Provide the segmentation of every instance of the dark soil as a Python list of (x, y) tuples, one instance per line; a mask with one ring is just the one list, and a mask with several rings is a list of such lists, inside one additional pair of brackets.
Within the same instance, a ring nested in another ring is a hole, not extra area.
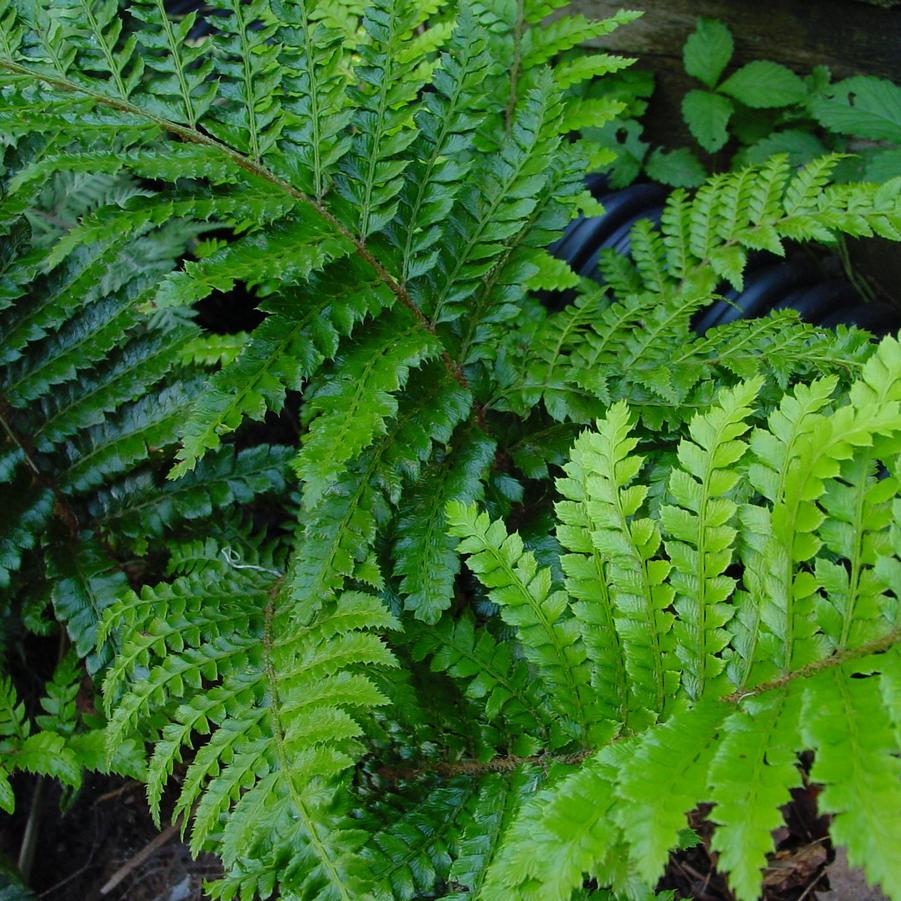
[[(31, 883), (36, 898), (48, 901), (199, 901), (205, 897), (202, 888), (204, 880), (215, 878), (221, 870), (215, 858), (207, 855), (193, 861), (186, 844), (170, 829), (167, 840), (162, 840), (150, 816), (142, 785), (112, 777), (89, 777), (73, 806), (60, 814), (61, 793), (55, 785), (44, 799)], [(0, 822), (0, 846), (14, 860), (24, 824), (18, 817)]]

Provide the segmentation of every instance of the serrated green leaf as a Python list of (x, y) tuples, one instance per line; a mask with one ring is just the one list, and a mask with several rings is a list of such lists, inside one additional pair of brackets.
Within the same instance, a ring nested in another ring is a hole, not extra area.
[(699, 18), (696, 27), (683, 46), (683, 61), (686, 73), (701, 81), (709, 88), (713, 89), (732, 56), (733, 48), (732, 34), (726, 25), (716, 19)]
[(803, 102), (807, 96), (807, 89), (803, 81), (789, 69), (782, 65), (767, 60), (758, 60), (747, 64), (732, 74), (717, 89), (750, 108), (780, 108)]
[(682, 103), (682, 115), (691, 133), (704, 149), (712, 153), (723, 147), (728, 140), (727, 124), (734, 110), (733, 106), (728, 98), (707, 91), (691, 90), (684, 97)]

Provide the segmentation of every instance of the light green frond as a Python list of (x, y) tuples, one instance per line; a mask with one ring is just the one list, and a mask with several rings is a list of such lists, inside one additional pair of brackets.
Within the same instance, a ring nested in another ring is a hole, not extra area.
[(707, 414), (694, 416), (689, 426), (690, 438), (683, 439), (678, 448), (680, 468), (674, 469), (667, 488), (675, 503), (661, 508), (661, 519), (666, 535), (666, 549), (673, 567), (671, 580), (675, 593), (674, 607), (679, 617), (673, 626), (677, 655), (682, 664), (683, 685), (689, 697), (697, 699), (720, 686), (723, 661), (718, 655), (729, 642), (729, 634), (724, 628), (735, 612), (727, 603), (736, 582), (724, 574), (732, 560), (736, 531), (734, 525), (737, 506), (729, 495), (741, 477), (736, 467), (748, 447), (741, 438), (747, 430), (750, 405), (761, 388), (762, 380), (757, 379), (720, 392), (715, 406)]
[[(658, 524), (640, 516), (647, 490), (632, 483), (643, 463), (642, 457), (630, 455), (638, 441), (630, 435), (629, 413), (624, 403), (612, 406), (596, 432), (584, 432), (577, 440), (565, 469), (568, 478), (557, 481), (558, 489), (571, 503), (558, 503), (558, 517), (569, 529), (557, 533), (564, 545), (582, 553), (563, 558), (570, 593), (581, 599), (576, 612), (585, 620), (584, 632), (594, 646), (606, 639), (605, 653), (607, 673), (616, 674), (616, 665), (624, 667), (615, 680), (620, 686), (614, 696), (627, 703), (632, 716), (659, 716), (670, 704), (677, 685), (670, 608), (675, 593), (668, 581), (670, 563), (657, 557), (662, 543)], [(590, 575), (586, 586), (576, 582)], [(604, 616), (604, 591), (608, 608)]]
[(566, 593), (553, 588), (550, 570), (537, 566), (533, 553), (525, 551), (518, 533), (508, 534), (502, 521), (491, 521), (487, 513), (479, 513), (475, 505), (452, 501), (447, 509), (450, 534), (461, 539), (458, 550), (467, 555), (467, 565), (487, 588), (491, 599), (500, 607), (500, 616), (510, 625), (515, 627), (526, 657), (542, 675), (547, 685), (554, 688), (553, 704), (560, 713), (586, 732), (600, 725), (597, 704), (590, 686), (590, 668), (587, 664), (587, 652), (579, 636), (577, 620), (570, 615)]

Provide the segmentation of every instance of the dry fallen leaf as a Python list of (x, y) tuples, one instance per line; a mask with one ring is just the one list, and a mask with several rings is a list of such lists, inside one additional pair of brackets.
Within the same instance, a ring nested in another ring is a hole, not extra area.
[(816, 842), (778, 852), (770, 860), (764, 874), (764, 887), (779, 892), (783, 892), (795, 887), (808, 885), (827, 860), (827, 852), (821, 843)]

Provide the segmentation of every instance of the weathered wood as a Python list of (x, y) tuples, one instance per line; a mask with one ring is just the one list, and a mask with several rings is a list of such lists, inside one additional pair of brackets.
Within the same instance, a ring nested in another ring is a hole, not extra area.
[(836, 79), (855, 74), (873, 74), (901, 82), (901, 8), (888, 9), (849, 0), (665, 0), (647, 0), (630, 3), (625, 0), (574, 0), (572, 8), (594, 18), (606, 16), (625, 6), (645, 10), (642, 18), (597, 42), (609, 50), (638, 57), (640, 67), (652, 69), (657, 75), (657, 87), (646, 134), (656, 143), (683, 143), (687, 137), (679, 112), (682, 97), (690, 88), (699, 86), (682, 71), (681, 48), (699, 16), (722, 19), (731, 29), (735, 40), (735, 54), (727, 72), (753, 59), (769, 59), (782, 63), (803, 76), (817, 65), (828, 65)]

